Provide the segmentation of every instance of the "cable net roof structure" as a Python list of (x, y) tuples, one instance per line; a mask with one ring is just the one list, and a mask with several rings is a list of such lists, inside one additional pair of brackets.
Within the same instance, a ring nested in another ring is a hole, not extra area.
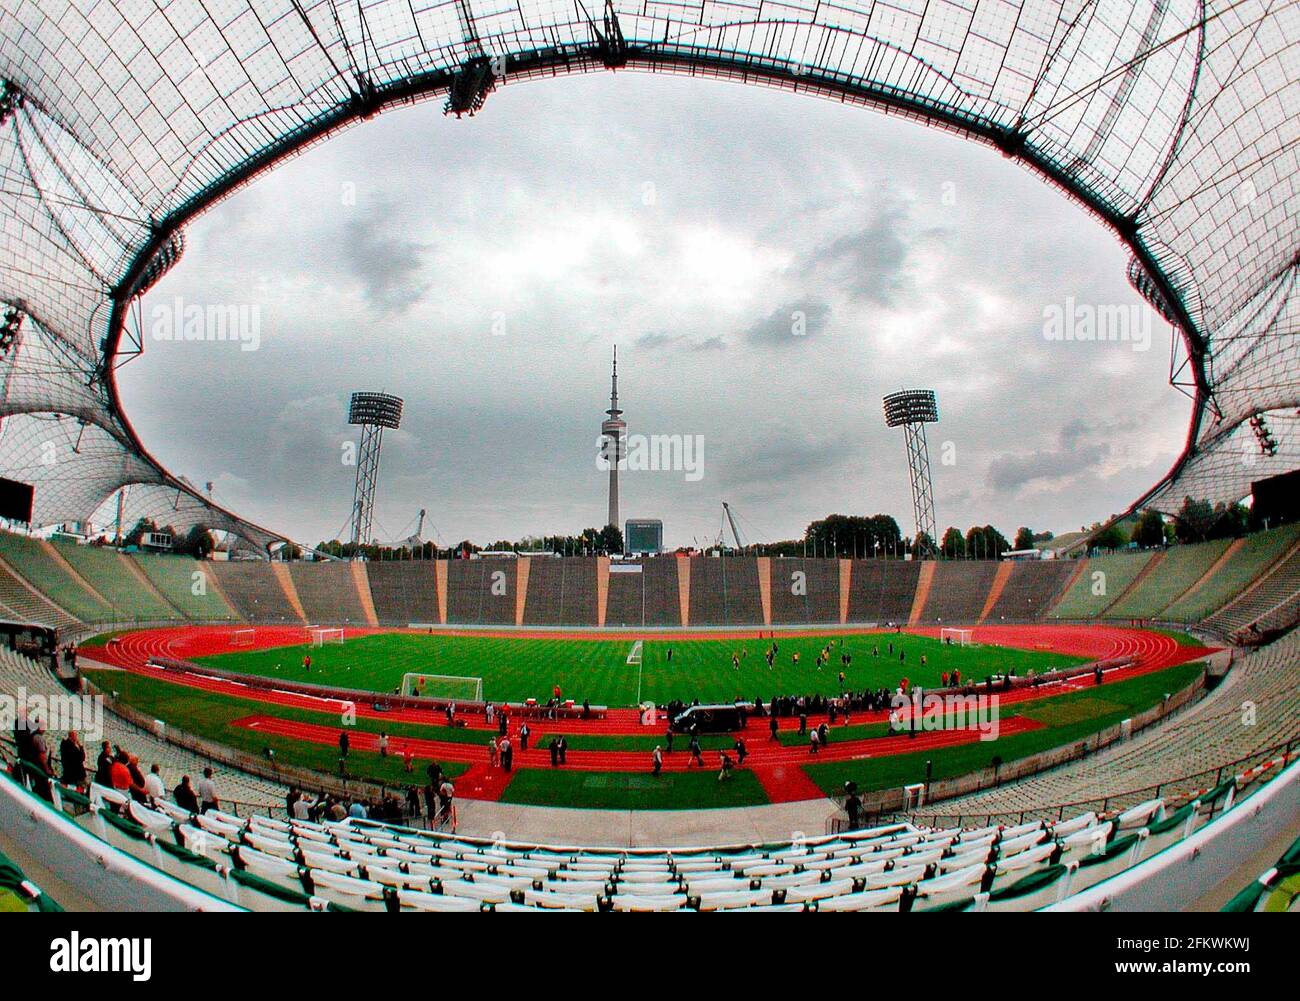
[(402, 103), (439, 96), (450, 114), (473, 116), (497, 87), (536, 77), (623, 67), (764, 84), (899, 113), (991, 145), (1038, 172), (1099, 215), (1131, 248), (1130, 281), (1182, 334), (1170, 376), (1196, 400), (1185, 451), (1167, 477), (1134, 503), (1174, 513), (1185, 496), (1225, 503), (1244, 497), (1253, 480), (1299, 467), (1296, 293), (1300, 258), (1300, 4), (1275, 0), (674, 0), (312, 0), (0, 0), (0, 293), (9, 317), (0, 366), (0, 473), (35, 484), (36, 524), (85, 519), (133, 483), (131, 510), (174, 525), (208, 524), (263, 549), (283, 539), (215, 506), (152, 458), (121, 411), (113, 372), (138, 344), (138, 298), (181, 256), (185, 222), (256, 175), (334, 131)]

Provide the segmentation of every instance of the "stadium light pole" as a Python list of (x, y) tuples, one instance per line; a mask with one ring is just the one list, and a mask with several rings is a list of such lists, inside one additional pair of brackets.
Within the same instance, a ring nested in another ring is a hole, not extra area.
[(354, 560), (360, 558), (360, 547), (370, 540), (372, 531), (374, 498), (378, 475), (384, 428), (397, 429), (400, 425), (403, 407), (403, 399), (384, 393), (356, 392), (351, 395), (348, 423), (362, 428), (361, 442), (357, 457), (357, 472), (351, 518), (352, 526), (351, 539)]
[(925, 424), (938, 422), (937, 403), (934, 390), (902, 390), (883, 397), (883, 406), (886, 423), (889, 428), (902, 426), (904, 430), (917, 535), (927, 541), (922, 543), (924, 548), (917, 554), (922, 558), (934, 558), (935, 519), (932, 481), (925, 429)]

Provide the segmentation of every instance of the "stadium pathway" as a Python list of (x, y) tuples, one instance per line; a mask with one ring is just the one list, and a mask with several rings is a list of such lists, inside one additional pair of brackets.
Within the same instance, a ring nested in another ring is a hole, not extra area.
[(536, 842), (591, 847), (680, 847), (728, 844), (758, 844), (825, 834), (829, 820), (838, 813), (836, 804), (827, 798), (761, 806), (695, 810), (592, 810), (550, 806), (540, 807), (458, 799), (458, 833), (476, 836), (518, 838)]

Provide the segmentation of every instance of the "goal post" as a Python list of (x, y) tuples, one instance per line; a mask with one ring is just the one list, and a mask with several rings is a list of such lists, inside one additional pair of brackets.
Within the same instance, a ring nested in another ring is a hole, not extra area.
[(323, 647), (328, 643), (343, 644), (345, 634), (343, 628), (311, 628), (310, 633), (312, 647)]
[(483, 681), (482, 677), (444, 675), (421, 672), (408, 672), (403, 675), (400, 692), (404, 695), (433, 698), (461, 700), (469, 702), (483, 702)]
[(256, 630), (252, 628), (243, 628), (234, 630), (230, 638), (230, 644), (233, 647), (248, 648), (254, 647), (256, 635)]
[(949, 643), (961, 646), (970, 646), (972, 643), (972, 630), (959, 628), (943, 627), (940, 632), (940, 641), (943, 643)]

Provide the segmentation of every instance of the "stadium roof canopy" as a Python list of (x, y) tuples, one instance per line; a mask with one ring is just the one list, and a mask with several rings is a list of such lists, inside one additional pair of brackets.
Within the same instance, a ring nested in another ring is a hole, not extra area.
[[(1176, 467), (1139, 502), (1173, 513), (1186, 495), (1224, 503), (1245, 496), (1252, 480), (1300, 466), (1297, 365), (1297, 275), (1300, 270), (1300, 4), (1276, 0), (610, 0), (403, 0), (0, 0), (0, 299), (21, 313), (17, 340), (4, 345), (0, 473), (35, 484), (36, 523), (84, 520), (128, 484), (132, 516), (149, 515), (178, 528), (206, 523), (264, 549), (281, 538), (220, 509), (151, 458), (120, 408), (113, 371), (141, 342), (138, 298), (179, 257), (186, 221), (260, 171), (340, 128), (398, 104), (439, 95), (450, 112), (473, 115), (497, 86), (528, 78), (624, 67), (773, 85), (902, 114), (987, 142), (1035, 170), (1098, 213), (1131, 248), (1130, 281), (1182, 334), (1170, 376), (1196, 400), (1186, 448)], [(1260, 445), (1259, 415), (1277, 445)]]

